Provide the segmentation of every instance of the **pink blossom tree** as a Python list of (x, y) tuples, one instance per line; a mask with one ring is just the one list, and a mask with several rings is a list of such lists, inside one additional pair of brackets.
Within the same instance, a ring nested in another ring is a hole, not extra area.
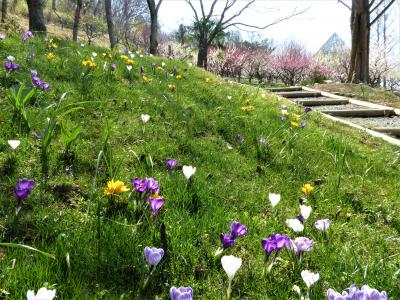
[(278, 54), (274, 57), (273, 62), (273, 67), (276, 72), (279, 79), (284, 83), (288, 85), (293, 85), (298, 83), (302, 80), (309, 74), (311, 62), (312, 60), (310, 55), (306, 51), (303, 46), (292, 41), (285, 45)]

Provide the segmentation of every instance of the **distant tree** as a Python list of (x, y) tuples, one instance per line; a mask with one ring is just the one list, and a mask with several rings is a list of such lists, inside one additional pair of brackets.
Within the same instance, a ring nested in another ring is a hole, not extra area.
[(113, 0), (113, 17), (115, 28), (117, 41), (122, 44), (128, 48), (134, 45), (138, 45), (137, 36), (137, 32), (138, 26), (150, 22), (148, 8), (146, 0)]
[(1, 22), (4, 23), (7, 17), (7, 0), (2, 0), (2, 9)]
[(186, 27), (182, 24), (180, 24), (178, 30), (175, 34), (176, 38), (181, 45), (183, 45), (185, 44), (185, 40), (187, 31)]
[(147, 0), (148, 6), (150, 13), (151, 22), (150, 43), (150, 47), (149, 52), (152, 54), (156, 55), (158, 50), (158, 12), (160, 7), (163, 0), (158, 0), (158, 3), (156, 4), (155, 0)]
[(273, 65), (279, 79), (283, 82), (288, 85), (293, 85), (298, 83), (305, 78), (309, 71), (312, 63), (310, 55), (308, 54), (303, 46), (294, 42), (290, 42), (284, 46), (279, 53), (275, 56)]
[(29, 23), (29, 30), (33, 32), (41, 32), (46, 33), (47, 29), (46, 28), (43, 10), (44, 1), (40, 0), (26, 0), (27, 2), (28, 7)]
[(104, 2), (105, 7), (105, 11), (107, 24), (108, 32), (110, 43), (110, 47), (111, 49), (115, 47), (117, 43), (115, 34), (113, 21), (112, 18), (112, 5), (111, 1), (113, 0), (105, 0), (105, 4)]
[(80, 20), (80, 16), (82, 7), (82, 0), (76, 0), (76, 6), (74, 19), (73, 28), (73, 41), (77, 42), (78, 34)]
[[(192, 10), (195, 18), (193, 28), (196, 29), (196, 38), (198, 50), (197, 66), (207, 69), (207, 59), (208, 49), (212, 44), (216, 38), (226, 34), (226, 29), (233, 26), (240, 26), (259, 29), (264, 29), (294, 16), (301, 14), (304, 11), (298, 12), (296, 10), (289, 16), (277, 19), (265, 26), (257, 26), (251, 25), (237, 21), (237, 18), (255, 2), (255, 0), (249, 0), (244, 3), (246, 4), (239, 8), (235, 5), (242, 2), (238, 0), (230, 0), (218, 1), (220, 2), (224, 2), (222, 11), (219, 15), (215, 14), (214, 10), (218, 0), (213, 0), (208, 13), (206, 13), (204, 6), (205, 0), (199, 0), (200, 6), (200, 12), (194, 7), (194, 0), (184, 0), (188, 3)], [(235, 9), (236, 8), (236, 13), (228, 17), (227, 13)]]

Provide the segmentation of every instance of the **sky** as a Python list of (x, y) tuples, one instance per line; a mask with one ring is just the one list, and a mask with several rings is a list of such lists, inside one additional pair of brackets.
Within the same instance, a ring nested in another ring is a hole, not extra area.
[[(344, 40), (347, 45), (350, 45), (350, 10), (341, 4), (336, 0), (256, 0), (256, 2), (239, 17), (237, 21), (253, 25), (260, 26), (264, 26), (274, 21), (275, 19), (291, 15), (295, 9), (298, 11), (307, 10), (300, 15), (267, 28), (253, 33), (242, 31), (242, 38), (249, 39), (252, 37), (271, 38), (278, 44), (283, 43), (292, 39), (303, 44), (310, 52), (316, 52), (329, 38), (335, 32)], [(179, 24), (190, 25), (193, 20), (193, 13), (189, 5), (183, 0), (164, 0), (160, 8), (159, 15), (159, 22), (163, 31), (169, 32), (177, 30)], [(236, 6), (232, 8), (232, 14), (237, 11), (247, 2), (244, 0), (239, 0)], [(193, 0), (196, 5), (199, 9), (199, 1)], [(206, 12), (211, 2), (207, 0)], [(215, 12), (220, 14), (221, 10), (216, 7)], [(226, 1), (218, 0), (221, 5)]]

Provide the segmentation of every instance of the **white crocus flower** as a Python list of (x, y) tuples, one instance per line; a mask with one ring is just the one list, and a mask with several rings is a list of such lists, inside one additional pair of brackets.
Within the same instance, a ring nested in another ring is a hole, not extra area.
[(135, 54), (131, 53), (130, 52), (130, 57), (133, 59), (135, 56)]
[(132, 70), (132, 66), (131, 65), (127, 65), (129, 66), (126, 66), (127, 70), (130, 72)]
[(226, 143), (228, 150), (232, 150), (233, 148), (231, 144), (227, 143)]
[(14, 61), (15, 59), (15, 57), (10, 55), (11, 56), (7, 56), (7, 60), (10, 61)]
[(227, 96), (227, 99), (230, 100), (232, 99), (232, 96)]
[(147, 123), (149, 121), (150, 117), (149, 115), (145, 114), (141, 114), (141, 119), (143, 123)]
[(310, 215), (312, 210), (311, 206), (301, 205), (300, 206), (300, 210), (302, 217), (306, 220), (308, 219)]
[(186, 166), (185, 164), (182, 168), (183, 173), (187, 180), (188, 180), (194, 175), (196, 171), (196, 167), (190, 166)]
[(226, 273), (228, 277), (229, 282), (231, 283), (237, 271), (238, 271), (242, 264), (242, 259), (231, 255), (229, 256), (224, 256), (221, 258), (221, 262), (222, 266)]
[(97, 57), (97, 53), (96, 52), (92, 52), (92, 57)]
[(304, 270), (301, 272), (301, 276), (306, 285), (308, 289), (319, 280), (319, 276), (320, 277), (318, 273), (314, 273), (309, 271), (310, 270)]
[(297, 219), (287, 219), (286, 222), (287, 226), (291, 228), (293, 231), (298, 232), (302, 232), (304, 229), (304, 225)]
[(281, 195), (280, 194), (270, 193), (269, 196), (269, 200), (271, 204), (271, 205), (273, 208), (279, 203), (281, 199)]
[(20, 144), (20, 141), (18, 140), (8, 140), (8, 144), (10, 145), (12, 149), (16, 149)]
[(188, 66), (191, 67), (193, 66), (193, 63), (188, 63)]
[(166, 63), (165, 65), (165, 62), (161, 62), (161, 66), (164, 67), (165, 67)]
[(47, 288), (43, 287), (39, 289), (36, 295), (35, 295), (34, 291), (30, 290), (28, 290), (27, 295), (27, 300), (50, 300), (54, 299), (56, 294), (56, 290), (48, 290)]

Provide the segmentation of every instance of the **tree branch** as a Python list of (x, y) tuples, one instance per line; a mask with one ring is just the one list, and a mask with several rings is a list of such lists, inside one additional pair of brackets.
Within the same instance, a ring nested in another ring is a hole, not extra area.
[(385, 13), (395, 2), (395, 0), (391, 0), (384, 9), (369, 23), (369, 27), (370, 27)]
[(375, 1), (376, 0), (371, 0), (371, 1), (368, 6), (369, 7), (371, 7)]
[[(207, 20), (209, 20), (211, 17), (213, 13), (215, 5), (216, 5), (217, 1), (218, 0), (214, 0), (214, 1), (211, 6), (209, 13), (206, 19)], [(201, 4), (202, 2), (202, 0), (201, 0)]]
[(228, 24), (222, 28), (225, 29), (232, 26), (243, 26), (251, 28), (260, 29), (265, 29), (276, 24), (289, 19), (296, 16), (301, 14), (305, 12), (308, 8), (296, 13), (296, 8), (294, 11), (291, 15), (284, 17), (276, 19), (276, 20), (269, 24), (261, 27), (259, 26), (251, 25), (240, 22), (236, 22)]
[(200, 21), (199, 20), (197, 12), (192, 3), (191, 0), (185, 0), (185, 2), (187, 2), (189, 4), (193, 11), (194, 12), (196, 21)]
[(223, 26), (231, 21), (235, 18), (241, 15), (249, 6), (255, 2), (255, 0), (251, 0), (253, 1), (248, 2), (245, 6), (230, 18), (226, 20), (227, 21), (221, 23), (222, 27)]
[[(381, 0), (374, 8), (370, 10), (370, 14), (372, 14), (381, 4), (385, 2), (385, 0)], [(372, 5), (371, 3), (370, 8)]]
[(156, 11), (158, 12), (160, 7), (163, 0), (159, 0), (159, 1), (156, 7)]
[(350, 10), (351, 10), (351, 7), (341, 0), (338, 0), (338, 3), (340, 3)]

